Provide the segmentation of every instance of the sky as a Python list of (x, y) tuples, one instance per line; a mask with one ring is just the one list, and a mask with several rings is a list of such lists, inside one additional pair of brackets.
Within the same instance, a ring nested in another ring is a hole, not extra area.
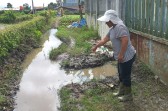
[[(32, 0), (0, 0), (0, 8), (3, 8), (7, 6), (7, 3), (11, 3), (13, 7), (17, 7), (21, 6), (25, 3), (28, 3), (30, 7), (31, 5), (32, 7)], [(56, 3), (56, 0), (33, 0), (34, 2), (34, 6), (43, 6), (44, 3), (44, 6), (49, 6), (47, 5), (51, 2)]]

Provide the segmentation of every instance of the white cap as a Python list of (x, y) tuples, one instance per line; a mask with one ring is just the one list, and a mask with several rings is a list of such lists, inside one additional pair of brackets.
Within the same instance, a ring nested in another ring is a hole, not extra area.
[(111, 21), (115, 24), (118, 24), (119, 22), (123, 22), (118, 16), (117, 12), (114, 10), (107, 10), (103, 16), (97, 19), (99, 21), (106, 22)]

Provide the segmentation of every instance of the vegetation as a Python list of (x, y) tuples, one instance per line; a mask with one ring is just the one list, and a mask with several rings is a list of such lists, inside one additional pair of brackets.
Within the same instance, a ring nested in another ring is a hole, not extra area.
[(64, 43), (62, 43), (58, 48), (57, 50), (53, 49), (52, 49), (51, 53), (52, 52), (49, 56), (50, 59), (54, 60), (58, 59), (56, 57), (62, 53), (67, 51), (65, 50), (69, 47)]
[(0, 19), (0, 23), (14, 23), (14, 22), (16, 18), (16, 16), (13, 11), (5, 11), (2, 15), (1, 13)]
[(52, 2), (49, 4), (48, 5), (48, 9), (50, 9), (54, 10), (57, 6), (57, 4)]
[(11, 3), (7, 3), (7, 8), (12, 8), (13, 7)]
[(71, 22), (78, 22), (80, 19), (79, 15), (66, 15), (60, 19), (60, 24), (59, 24), (61, 28), (62, 26), (65, 27), (69, 25), (73, 23)]
[[(123, 106), (122, 103), (120, 103), (118, 99), (114, 97), (112, 93), (113, 91), (109, 88), (104, 88), (98, 85), (93, 88), (91, 88), (84, 90), (83, 91), (79, 96), (79, 98), (73, 97), (71, 96), (74, 94), (73, 89), (67, 87), (63, 87), (60, 91), (61, 105), (60, 110), (61, 108), (61, 111), (79, 111), (121, 111)], [(95, 80), (93, 80), (95, 83), (96, 84)]]
[(24, 23), (14, 25), (10, 27), (5, 30), (2, 30), (0, 34), (0, 58), (1, 58), (0, 60), (8, 55), (9, 55), (10, 52), (14, 49), (20, 46), (21, 41), (26, 38), (36, 38), (34, 39), (39, 40), (40, 36), (41, 36), (42, 32), (41, 32), (45, 25), (44, 18), (42, 17), (38, 17), (30, 21), (22, 22)]
[(0, 23), (10, 24), (12, 23), (16, 23), (24, 21), (33, 19), (33, 17), (40, 16), (38, 15), (43, 16), (46, 18), (49, 18), (45, 20), (49, 20), (48, 19), (55, 16), (56, 15), (56, 11), (51, 10), (47, 11), (47, 10), (37, 12), (37, 13), (36, 15), (30, 14), (26, 14), (23, 12), (17, 12), (10, 10), (12, 11), (2, 11), (0, 14), (1, 14), (0, 19)]
[(22, 13), (13, 11), (3, 11), (5, 12), (1, 14), (0, 19), (0, 23), (7, 23), (5, 24), (17, 23), (23, 21), (28, 20), (33, 18), (33, 15), (27, 14)]
[(31, 5), (30, 7), (28, 3), (24, 3), (26, 4), (23, 4), (23, 10), (22, 11), (26, 14), (28, 14), (31, 10)]
[[(63, 48), (62, 53), (65, 51), (71, 55), (71, 56), (75, 56), (85, 53), (85, 54), (89, 53), (91, 48), (91, 44), (88, 41), (92, 39), (96, 39), (98, 36), (97, 31), (96, 31), (92, 28), (89, 29), (87, 26), (85, 26), (81, 28), (67, 28), (68, 25), (72, 24), (72, 22), (77, 21), (79, 21), (79, 16), (75, 16), (69, 15), (70, 16), (65, 16), (61, 18), (60, 22), (60, 26), (57, 33), (57, 37), (68, 45), (69, 45), (72, 38), (73, 40), (74, 38), (75, 42), (74, 46), (68, 49), (64, 49)], [(50, 59), (56, 58), (58, 54), (55, 50), (61, 50), (58, 48), (54, 49), (50, 52)], [(63, 47), (66, 48), (68, 47)]]
[(19, 90), (16, 88), (18, 88), (15, 83), (20, 79), (21, 70), (20, 65), (24, 59), (27, 53), (33, 48), (41, 47), (40, 46), (40, 45), (42, 34), (48, 30), (55, 19), (50, 18), (52, 17), (50, 12), (46, 12), (46, 15), (42, 16), (37, 15), (32, 18), (32, 19), (21, 22), (17, 23), (19, 24), (10, 25), (4, 29), (0, 31), (0, 79), (0, 110), (5, 110), (3, 109), (7, 107), (9, 109), (4, 109), (7, 110), (12, 110), (14, 104), (13, 101), (12, 97), (14, 92), (14, 90)]
[[(158, 110), (167, 110), (167, 101), (168, 97), (167, 94), (168, 92), (167, 87), (157, 80), (154, 79), (154, 75), (155, 76), (148, 66), (147, 66), (143, 63), (137, 60), (133, 66), (133, 72), (132, 77), (133, 75), (132, 84), (132, 91), (134, 100), (132, 103), (131, 101), (125, 102), (119, 102), (117, 98), (113, 96), (113, 92), (116, 92), (118, 88), (111, 89), (111, 88), (104, 86), (100, 84), (99, 80), (94, 79), (93, 81), (88, 82), (81, 85), (73, 83), (66, 86), (61, 89), (59, 93), (60, 95), (61, 101), (61, 105), (60, 110), (63, 111), (145, 111), (147, 110), (152, 111), (156, 110), (156, 106)], [(160, 104), (164, 104), (164, 106), (162, 105)]]

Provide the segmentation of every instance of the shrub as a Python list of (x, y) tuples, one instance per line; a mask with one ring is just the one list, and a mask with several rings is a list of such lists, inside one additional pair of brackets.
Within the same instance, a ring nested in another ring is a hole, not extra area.
[(3, 13), (0, 17), (0, 22), (5, 23), (14, 23), (16, 18), (16, 16), (14, 12), (12, 11), (5, 11), (4, 14)]
[(0, 31), (0, 60), (3, 60), (4, 57), (8, 56), (9, 53), (20, 45), (24, 39), (28, 38), (32, 38), (36, 41), (39, 41), (42, 34), (41, 32), (43, 31), (45, 26), (47, 23), (45, 22), (45, 18), (43, 17), (37, 17), (35, 18), (30, 21), (26, 21), (19, 24), (16, 24), (9, 27), (5, 29)]

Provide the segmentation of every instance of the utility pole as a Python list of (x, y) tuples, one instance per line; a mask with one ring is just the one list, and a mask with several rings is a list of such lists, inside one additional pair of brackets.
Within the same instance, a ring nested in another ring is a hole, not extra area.
[(81, 2), (82, 1), (78, 0), (78, 4), (79, 8), (80, 19), (82, 19), (83, 18), (82, 13), (82, 7)]
[(33, 0), (32, 1), (32, 6), (33, 14), (35, 14), (34, 5), (34, 4)]

